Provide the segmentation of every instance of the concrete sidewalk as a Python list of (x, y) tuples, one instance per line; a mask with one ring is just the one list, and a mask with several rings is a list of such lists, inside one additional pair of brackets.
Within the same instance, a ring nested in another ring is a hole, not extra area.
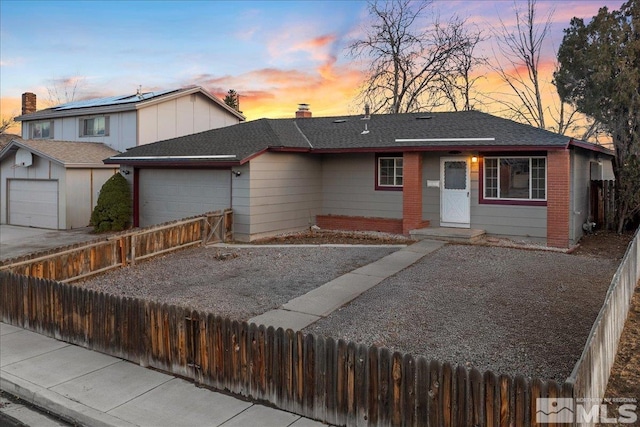
[(182, 379), (141, 367), (123, 360), (53, 339), (0, 322), (0, 389), (71, 422), (89, 426), (225, 426), (322, 427), (324, 424), (287, 412), (256, 404), (202, 388)]
[(249, 319), (249, 323), (261, 324), (298, 331), (312, 324), (353, 300), (366, 291), (393, 275), (413, 264), (426, 255), (436, 250), (447, 243), (443, 241), (427, 240), (422, 240), (369, 264), (337, 278), (299, 297), (292, 299), (279, 308)]

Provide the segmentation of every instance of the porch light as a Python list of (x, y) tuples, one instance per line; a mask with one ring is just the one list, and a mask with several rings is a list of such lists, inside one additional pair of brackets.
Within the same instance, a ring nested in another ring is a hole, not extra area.
[(471, 162), (473, 163), (477, 163), (478, 161), (478, 156), (472, 156), (471, 158)]

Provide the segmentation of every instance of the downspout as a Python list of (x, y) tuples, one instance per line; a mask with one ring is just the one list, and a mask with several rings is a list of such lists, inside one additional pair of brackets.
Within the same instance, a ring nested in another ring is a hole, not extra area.
[(133, 227), (139, 227), (140, 222), (139, 215), (139, 168), (135, 167), (134, 168), (133, 191)]

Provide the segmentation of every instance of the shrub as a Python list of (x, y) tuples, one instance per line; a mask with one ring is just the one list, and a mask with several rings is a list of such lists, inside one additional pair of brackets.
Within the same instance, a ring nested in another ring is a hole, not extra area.
[(91, 217), (91, 224), (94, 228), (94, 232), (120, 231), (129, 227), (132, 213), (132, 203), (131, 194), (128, 182), (120, 173), (116, 173), (104, 183), (101, 189), (96, 206), (93, 211)]

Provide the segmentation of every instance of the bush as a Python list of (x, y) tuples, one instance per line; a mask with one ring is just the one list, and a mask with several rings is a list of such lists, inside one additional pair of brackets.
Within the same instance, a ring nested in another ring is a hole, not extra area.
[(131, 194), (128, 182), (120, 173), (116, 173), (104, 183), (101, 189), (96, 206), (92, 212), (90, 225), (94, 227), (94, 232), (120, 231), (129, 227), (132, 213), (132, 203)]

